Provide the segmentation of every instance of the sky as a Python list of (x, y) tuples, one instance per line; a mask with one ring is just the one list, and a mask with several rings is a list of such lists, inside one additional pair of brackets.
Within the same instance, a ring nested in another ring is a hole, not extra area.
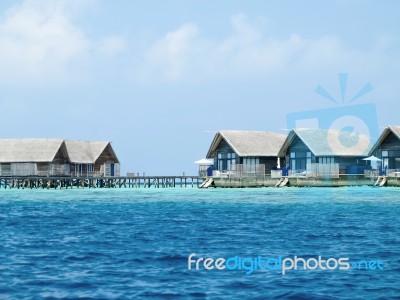
[[(196, 175), (197, 167), (193, 162), (204, 157), (217, 130), (263, 130), (288, 134), (288, 115), (301, 112), (329, 111), (335, 121), (348, 106), (366, 127), (375, 122), (380, 131), (387, 125), (399, 125), (400, 97), (400, 2), (396, 1), (230, 1), (189, 1), (71, 0), (67, 1), (35, 0), (18, 1), (2, 0), (0, 4), (0, 84), (1, 138), (55, 138), (111, 141), (121, 163), (122, 175), (131, 172), (150, 175)], [(374, 104), (374, 112), (364, 112), (363, 104)], [(354, 96), (367, 85), (371, 87), (354, 100)], [(318, 112), (314, 119), (323, 118)], [(321, 88), (330, 95), (322, 94)]]

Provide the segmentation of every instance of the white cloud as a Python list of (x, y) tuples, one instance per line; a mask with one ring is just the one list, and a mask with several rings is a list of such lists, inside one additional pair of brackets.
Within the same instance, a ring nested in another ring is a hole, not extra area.
[(122, 38), (118, 36), (110, 36), (102, 39), (99, 46), (100, 52), (110, 56), (112, 56), (116, 55), (120, 53), (126, 49), (126, 44), (125, 39)]
[(233, 30), (230, 36), (220, 42), (216, 47), (215, 51), (219, 57), (215, 60), (222, 61), (226, 64), (225, 69), (231, 69), (230, 72), (235, 71), (248, 73), (259, 72), (278, 69), (289, 62), (294, 53), (300, 50), (305, 46), (303, 41), (299, 35), (291, 35), (287, 40), (281, 40), (264, 37), (262, 31), (248, 23), (244, 15), (236, 15), (231, 18), (231, 22)]
[(173, 80), (179, 79), (183, 74), (188, 59), (193, 53), (195, 46), (193, 42), (198, 33), (197, 25), (189, 24), (184, 24), (175, 31), (169, 32), (162, 38), (157, 41), (148, 51), (147, 58), (154, 66), (160, 67), (166, 77)]
[[(285, 38), (266, 35), (264, 29), (248, 21), (244, 15), (240, 14), (231, 17), (231, 32), (225, 37), (218, 40), (202, 36), (200, 30), (196, 24), (184, 24), (175, 30), (169, 32), (146, 49), (146, 54), (141, 66), (136, 69), (141, 73), (135, 77), (141, 77), (147, 71), (146, 79), (153, 83), (155, 79), (171, 81), (179, 81), (184, 80), (195, 81), (212, 79), (255, 76), (295, 70), (299, 72), (322, 71), (339, 71), (359, 68), (364, 70), (368, 65), (372, 67), (379, 57), (385, 57), (384, 50), (375, 48), (370, 51), (347, 47), (338, 37), (327, 35), (312, 39), (308, 39), (294, 33)], [(384, 42), (378, 41), (378, 47), (386, 47), (387, 39)]]
[(26, 1), (19, 5), (14, 7), (7, 12), (0, 22), (0, 55), (2, 58), (0, 62), (0, 73), (1, 79), (7, 81), (11, 79), (40, 81), (43, 76), (61, 76), (65, 66), (72, 59), (86, 52), (90, 47), (91, 42), (87, 39), (82, 31), (71, 23), (64, 10), (63, 2), (37, 1)]
[(232, 32), (226, 37), (218, 41), (200, 36), (198, 27), (194, 24), (185, 24), (174, 31), (169, 32), (147, 49), (145, 65), (139, 68), (140, 72), (152, 70), (147, 77), (154, 81), (154, 74), (161, 74), (166, 80), (176, 81), (186, 78), (215, 78), (239, 75), (241, 76), (280, 69), (291, 62), (296, 53), (306, 47), (307, 43), (299, 35), (291, 35), (286, 41), (273, 38), (266, 38), (261, 30), (249, 23), (244, 15), (236, 15), (231, 18)]
[[(95, 78), (99, 70), (113, 70), (112, 74), (122, 77), (130, 72), (134, 72), (134, 78), (139, 82), (151, 84), (157, 81), (175, 82), (188, 81), (197, 82), (201, 81), (271, 75), (281, 72), (339, 71), (359, 68), (363, 70), (371, 66), (376, 69), (386, 65), (400, 64), (395, 54), (386, 55), (389, 48), (398, 43), (399, 39), (387, 36), (376, 42), (376, 47), (371, 47), (370, 51), (350, 48), (337, 36), (322, 36), (318, 38), (310, 39), (294, 33), (285, 37), (278, 37), (266, 34), (265, 27), (256, 22), (249, 21), (244, 14), (233, 15), (230, 20), (231, 30), (226, 36), (218, 38), (206, 36), (198, 25), (191, 23), (186, 23), (152, 41), (131, 41), (132, 45), (146, 45), (142, 52), (136, 48), (128, 47), (127, 38), (112, 34), (103, 37), (96, 32), (96, 38), (91, 37), (80, 27), (76, 25), (72, 16), (80, 15), (83, 9), (80, 1), (25, 0), (20, 4), (13, 7), (0, 17), (0, 85), (15, 84), (51, 84), (55, 82), (64, 82), (77, 81), (83, 78)], [(92, 1), (84, 2), (93, 5)], [(131, 63), (127, 63), (127, 55)]]
[[(28, 84), (32, 85), (39, 84), (50, 84), (56, 82), (70, 81), (77, 77), (76, 75), (82, 73), (83, 65), (88, 65), (93, 54), (113, 56), (124, 48), (124, 40), (116, 36), (107, 37), (96, 40), (92, 39), (79, 27), (74, 24), (70, 11), (75, 11), (82, 8), (76, 1), (26, 0), (20, 4), (13, 6), (0, 17), (0, 84)], [(74, 65), (79, 67), (79, 70), (71, 71)]]

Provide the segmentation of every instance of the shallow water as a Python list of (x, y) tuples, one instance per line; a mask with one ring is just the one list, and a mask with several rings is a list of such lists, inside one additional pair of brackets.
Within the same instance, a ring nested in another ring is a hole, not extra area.
[[(214, 189), (170, 189), (0, 190), (0, 299), (63, 298), (121, 299), (142, 298), (159, 299), (322, 299), (342, 298), (353, 299), (400, 299), (400, 221), (400, 188), (387, 188), (354, 187), (350, 188)], [(195, 252), (197, 257), (225, 258), (234, 257), (297, 257), (349, 258), (352, 263), (361, 260), (381, 260), (384, 269), (369, 270), (353, 268), (346, 270), (288, 270), (284, 276), (280, 270), (255, 270), (247, 276), (245, 270), (188, 270), (188, 256)]]

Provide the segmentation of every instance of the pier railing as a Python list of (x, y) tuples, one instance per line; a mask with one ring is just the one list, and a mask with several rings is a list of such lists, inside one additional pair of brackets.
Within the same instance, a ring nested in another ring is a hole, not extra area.
[(0, 176), (0, 189), (15, 188), (20, 189), (28, 188), (32, 189), (43, 188), (55, 188), (65, 189), (72, 188), (158, 188), (197, 187), (202, 183), (202, 179), (197, 176), (134, 176), (130, 177), (126, 176), (118, 177), (92, 177), (80, 176), (82, 177), (70, 176)]

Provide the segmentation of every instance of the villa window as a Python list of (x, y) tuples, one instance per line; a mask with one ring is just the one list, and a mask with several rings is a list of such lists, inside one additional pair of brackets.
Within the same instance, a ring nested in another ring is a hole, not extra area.
[(311, 168), (312, 154), (310, 151), (298, 151), (294, 152), (290, 152), (290, 158), (291, 166), (290, 166), (292, 170), (300, 171), (304, 171), (309, 169)]
[(246, 173), (256, 173), (257, 164), (258, 166), (259, 164), (259, 158), (255, 157), (247, 157), (243, 158), (243, 167), (245, 168), (244, 171)]
[(334, 157), (319, 157), (319, 163), (326, 164), (333, 164), (334, 162)]
[(400, 169), (400, 150), (383, 150), (382, 153), (382, 165), (383, 167), (387, 166), (388, 169)]
[(232, 152), (228, 152), (230, 153), (218, 153), (217, 158), (217, 162), (218, 170), (235, 170), (236, 166), (236, 154)]

